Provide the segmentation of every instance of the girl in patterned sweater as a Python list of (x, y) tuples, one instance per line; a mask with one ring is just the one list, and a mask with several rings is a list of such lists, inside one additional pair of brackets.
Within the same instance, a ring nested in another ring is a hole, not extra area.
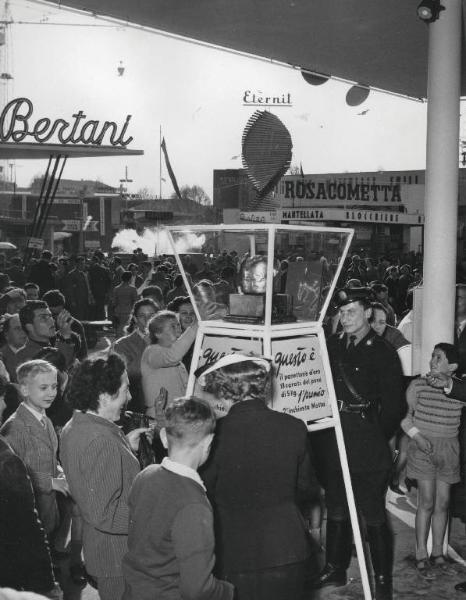
[[(425, 578), (433, 578), (431, 566), (441, 567), (447, 565), (442, 550), (447, 523), (451, 485), (460, 481), (458, 431), (463, 403), (446, 396), (443, 389), (436, 389), (428, 385), (424, 377), (419, 377), (412, 381), (407, 390), (408, 413), (400, 425), (410, 438), (408, 450), (407, 477), (418, 480), (418, 505), (415, 521), (416, 547), (416, 564), (419, 571)], [(459, 361), (457, 349), (451, 344), (439, 343), (434, 348), (430, 362), (431, 372), (451, 375), (457, 370)], [(427, 549), (427, 540), (430, 527), (432, 530), (432, 553), (429, 561)]]

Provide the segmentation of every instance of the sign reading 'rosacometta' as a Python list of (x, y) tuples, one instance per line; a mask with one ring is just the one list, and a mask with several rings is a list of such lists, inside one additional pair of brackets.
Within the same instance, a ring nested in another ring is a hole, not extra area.
[(351, 201), (384, 202), (402, 202), (400, 184), (377, 184), (328, 181), (324, 182), (304, 179), (302, 180), (288, 180), (283, 182), (284, 188), (284, 199), (291, 199), (295, 198), (302, 199), (325, 200), (338, 200), (347, 202)]

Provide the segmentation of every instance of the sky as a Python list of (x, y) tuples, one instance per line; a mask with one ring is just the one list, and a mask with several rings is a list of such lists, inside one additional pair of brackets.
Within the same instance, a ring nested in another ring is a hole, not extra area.
[[(82, 159), (69, 159), (62, 177), (70, 179), (96, 179), (118, 188), (128, 166), (128, 192), (135, 193), (145, 187), (159, 195), (159, 137), (161, 128), (178, 185), (200, 185), (212, 199), (213, 169), (241, 168), (241, 138), (248, 119), (257, 108), (243, 106), (244, 91), (274, 96), (289, 93), (293, 106), (274, 108), (274, 112), (289, 130), (293, 144), (292, 165), (302, 165), (305, 174), (318, 173), (412, 169), (425, 169), (426, 104), (378, 92), (372, 92), (364, 103), (357, 107), (346, 106), (345, 97), (350, 85), (332, 80), (320, 86), (310, 86), (298, 71), (128, 27), (109, 27), (105, 21), (25, 0), (10, 0), (10, 8), (14, 23), (9, 29), (8, 43), (0, 57), (14, 78), (8, 99), (24, 96), (34, 103), (32, 122), (42, 117), (70, 119), (72, 114), (82, 109), (88, 119), (111, 120), (123, 125), (127, 115), (132, 115), (127, 133), (135, 138), (128, 148), (144, 150), (144, 156)], [(27, 186), (33, 177), (44, 173), (47, 162), (22, 160), (12, 170), (19, 186)], [(162, 197), (169, 197), (174, 190), (163, 166)], [(125, 69), (122, 77), (117, 74), (120, 60)]]

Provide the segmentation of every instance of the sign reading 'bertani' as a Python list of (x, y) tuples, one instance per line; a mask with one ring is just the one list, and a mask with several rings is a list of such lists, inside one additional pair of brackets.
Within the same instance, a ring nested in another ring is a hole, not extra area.
[(7, 103), (0, 115), (0, 142), (22, 142), (28, 137), (32, 137), (37, 143), (45, 143), (55, 137), (63, 144), (69, 144), (102, 145), (105, 137), (108, 132), (110, 145), (125, 147), (133, 140), (131, 136), (125, 139), (126, 132), (132, 115), (128, 115), (120, 132), (117, 124), (112, 121), (106, 121), (102, 124), (97, 120), (86, 120), (86, 115), (80, 110), (72, 116), (72, 120), (68, 121), (60, 118), (54, 120), (44, 117), (37, 119), (34, 124), (31, 120), (33, 113), (33, 104), (28, 98), (17, 98)]

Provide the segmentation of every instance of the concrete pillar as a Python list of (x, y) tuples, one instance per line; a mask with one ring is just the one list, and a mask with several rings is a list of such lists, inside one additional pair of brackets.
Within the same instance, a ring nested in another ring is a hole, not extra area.
[(458, 190), (460, 84), (461, 64), (461, 27), (462, 21), (461, 0), (443, 0), (444, 9), (439, 19), (429, 25), (428, 92), (425, 205), (424, 274), (422, 324), (421, 368), (424, 374), (428, 369), (428, 361), (435, 342), (453, 342), (456, 269)]

